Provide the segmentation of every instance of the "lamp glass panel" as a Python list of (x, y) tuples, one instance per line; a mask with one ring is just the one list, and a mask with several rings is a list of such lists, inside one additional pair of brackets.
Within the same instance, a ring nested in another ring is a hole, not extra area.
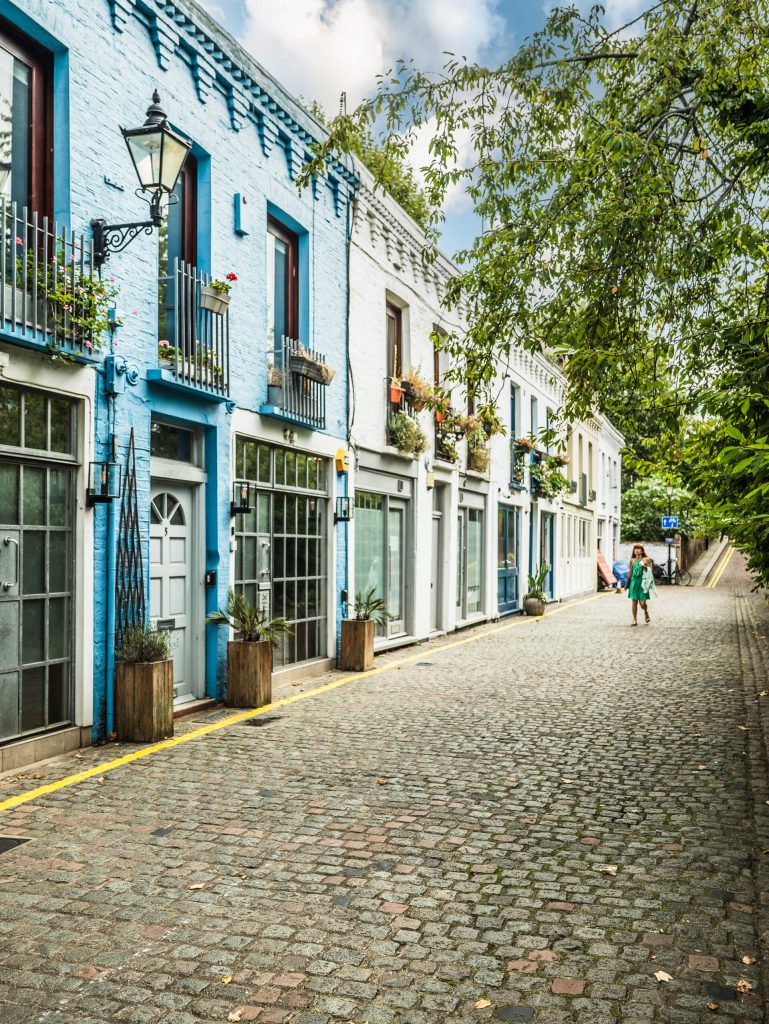
[(126, 140), (130, 154), (135, 166), (141, 187), (148, 190), (157, 189), (160, 183), (162, 144), (163, 133), (160, 130), (136, 135), (127, 135)]
[(189, 150), (189, 146), (169, 133), (164, 131), (162, 158), (160, 170), (161, 176), (160, 185), (168, 193), (173, 191)]

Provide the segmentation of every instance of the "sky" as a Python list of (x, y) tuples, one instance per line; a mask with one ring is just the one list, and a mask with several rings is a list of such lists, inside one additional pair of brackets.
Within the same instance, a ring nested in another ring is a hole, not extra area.
[[(515, 51), (529, 34), (544, 25), (549, 0), (200, 0), (204, 6), (256, 59), (294, 95), (317, 101), (331, 114), (338, 112), (341, 92), (346, 92), (348, 110), (375, 91), (376, 75), (389, 69), (398, 58), (413, 58), (421, 70), (440, 70), (447, 50), (475, 61), (496, 65)], [(446, 217), (441, 247), (449, 255), (468, 244), (480, 225), (460, 193), (451, 196), (444, 210)], [(620, 25), (641, 0), (605, 0), (607, 19)]]

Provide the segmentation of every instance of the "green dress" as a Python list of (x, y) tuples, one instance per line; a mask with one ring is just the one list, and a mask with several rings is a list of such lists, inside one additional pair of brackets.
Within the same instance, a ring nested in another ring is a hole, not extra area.
[(632, 600), (641, 601), (646, 601), (649, 596), (648, 591), (644, 590), (642, 584), (644, 566), (641, 561), (636, 561), (633, 565), (632, 572), (628, 584), (628, 598)]

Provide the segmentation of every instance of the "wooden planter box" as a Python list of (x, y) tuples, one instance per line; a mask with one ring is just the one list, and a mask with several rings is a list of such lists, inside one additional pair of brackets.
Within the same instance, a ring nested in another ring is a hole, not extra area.
[(374, 646), (375, 624), (373, 620), (366, 620), (344, 619), (342, 623), (340, 668), (347, 671), (365, 671), (372, 667), (374, 658)]
[(169, 660), (149, 663), (134, 663), (118, 662), (116, 681), (116, 728), (118, 740), (143, 743), (154, 743), (173, 735), (174, 729), (173, 706), (173, 661)]
[(241, 640), (228, 641), (227, 654), (227, 695), (226, 702), (230, 707), (245, 708), (255, 708), (271, 703), (272, 697), (272, 647), (269, 641), (246, 642)]

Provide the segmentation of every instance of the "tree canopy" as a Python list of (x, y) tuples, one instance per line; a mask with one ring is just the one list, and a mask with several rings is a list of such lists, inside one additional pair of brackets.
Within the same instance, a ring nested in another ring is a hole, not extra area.
[[(513, 345), (560, 356), (568, 380), (567, 417), (584, 415), (598, 403), (629, 436), (638, 473), (655, 470), (699, 488), (712, 505), (713, 523), (731, 531), (750, 554), (757, 580), (769, 583), (769, 547), (756, 548), (769, 522), (769, 395), (766, 368), (769, 283), (767, 160), (769, 156), (769, 0), (659, 0), (626, 26), (608, 27), (603, 9), (560, 9), (501, 66), (489, 68), (451, 57), (439, 74), (425, 73), (406, 61), (380, 80), (376, 94), (353, 113), (331, 121), (329, 137), (305, 172), (319, 169), (330, 151), (349, 148), (357, 132), (384, 124), (381, 144), (394, 155), (405, 155), (416, 132), (430, 131), (430, 163), (423, 169), (433, 242), (438, 238), (442, 206), (449, 189), (461, 185), (488, 229), (455, 257), (461, 267), (445, 298), (449, 305), (461, 298), (469, 312), (467, 334), (444, 339), (462, 378), (475, 375), (480, 386), (493, 375), (495, 359)], [(463, 166), (457, 156), (469, 140), (473, 157)]]

